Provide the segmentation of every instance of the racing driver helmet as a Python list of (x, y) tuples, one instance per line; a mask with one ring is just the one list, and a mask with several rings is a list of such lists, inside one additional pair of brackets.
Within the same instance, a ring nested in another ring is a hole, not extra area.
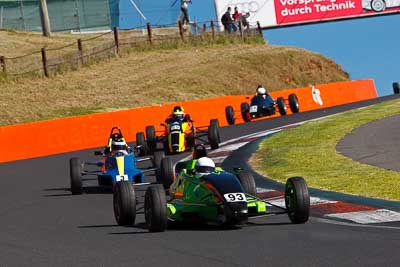
[(195, 165), (196, 176), (198, 177), (211, 174), (215, 169), (215, 164), (212, 159), (211, 159), (207, 157), (202, 157), (198, 159)]
[(197, 144), (193, 147), (192, 158), (193, 160), (198, 159), (203, 157), (207, 157), (207, 153), (206, 148), (203, 144)]
[(263, 87), (260, 85), (259, 85), (256, 90), (256, 94), (259, 95), (265, 95), (267, 94), (267, 90)]
[(126, 151), (127, 149), (127, 145), (125, 141), (121, 138), (117, 138), (112, 141), (111, 149), (113, 152), (122, 151)]
[(182, 121), (184, 119), (185, 115), (183, 107), (179, 106), (175, 106), (172, 111), (172, 115), (173, 119), (180, 120)]

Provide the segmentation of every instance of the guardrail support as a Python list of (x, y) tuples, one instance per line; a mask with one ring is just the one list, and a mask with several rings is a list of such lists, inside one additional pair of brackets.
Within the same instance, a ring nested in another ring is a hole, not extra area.
[(210, 25), (212, 33), (212, 38), (214, 41), (215, 37), (215, 33), (214, 22), (212, 19), (210, 22)]
[(257, 21), (257, 29), (261, 37), (263, 36), (261, 26), (259, 21)]
[(0, 62), (1, 68), (3, 73), (6, 73), (6, 67), (5, 58), (4, 56), (0, 56)]
[(178, 23), (180, 36), (182, 41), (184, 41), (184, 36), (183, 27), (182, 20), (179, 20)]
[(45, 48), (42, 48), (41, 50), (42, 60), (43, 66), (43, 70), (45, 77), (49, 77), (48, 68), (47, 61), (47, 57)]
[(147, 27), (148, 35), (149, 42), (152, 46), (153, 43), (152, 36), (152, 31), (151, 24), (149, 23), (147, 23)]
[(399, 94), (400, 92), (400, 86), (399, 82), (394, 82), (392, 85), (394, 94)]
[(114, 27), (114, 38), (116, 50), (116, 54), (119, 55), (120, 51), (119, 44), (119, 39), (118, 28), (116, 27)]
[(84, 64), (83, 51), (82, 41), (81, 39), (77, 39), (77, 43), (79, 55), (79, 59), (81, 64), (83, 65)]

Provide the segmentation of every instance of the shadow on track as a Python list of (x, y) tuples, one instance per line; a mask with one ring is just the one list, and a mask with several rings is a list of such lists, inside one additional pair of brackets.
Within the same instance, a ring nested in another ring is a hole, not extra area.
[[(85, 186), (87, 187), (83, 187), (83, 194), (112, 194), (112, 189), (108, 187), (94, 186)], [(73, 196), (70, 188), (47, 188), (42, 191), (49, 192), (53, 192), (57, 191), (60, 193), (54, 194), (47, 194), (42, 196), (47, 197), (64, 197)], [(66, 192), (64, 193), (61, 192)]]

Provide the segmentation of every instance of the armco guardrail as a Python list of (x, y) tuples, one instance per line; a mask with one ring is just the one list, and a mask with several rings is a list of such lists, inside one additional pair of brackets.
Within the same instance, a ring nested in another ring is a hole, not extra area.
[[(190, 101), (111, 112), (101, 113), (23, 124), (0, 127), (0, 140), (14, 140), (2, 143), (0, 154), (0, 162), (5, 162), (49, 155), (103, 146), (105, 143), (111, 127), (118, 126), (122, 128), (127, 141), (134, 141), (136, 132), (144, 131), (146, 125), (153, 125), (157, 128), (161, 129), (160, 125), (170, 113), (173, 106), (181, 105), (185, 108), (185, 112), (190, 114), (197, 126), (208, 125), (210, 119), (215, 118), (219, 119), (221, 126), (227, 125), (224, 112), (225, 106), (230, 105), (239, 108), (241, 102), (247, 101), (244, 96), (228, 96), (216, 98)], [(274, 92), (270, 94), (275, 98), (279, 96), (287, 97), (291, 93), (296, 93), (299, 99), (300, 107), (300, 112), (318, 109), (375, 98), (377, 95), (373, 80), (361, 80), (318, 85), (309, 87)]]

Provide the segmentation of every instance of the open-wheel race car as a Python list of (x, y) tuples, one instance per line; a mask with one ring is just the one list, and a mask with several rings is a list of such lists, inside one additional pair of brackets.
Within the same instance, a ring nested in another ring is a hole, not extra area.
[[(146, 157), (140, 158), (136, 157), (136, 153), (126, 143), (121, 130), (117, 127), (112, 127), (107, 145), (103, 151), (95, 151), (94, 154), (102, 158), (95, 162), (82, 162), (79, 158), (75, 157), (70, 159), (70, 182), (72, 194), (82, 194), (84, 189), (83, 186), (83, 177), (92, 176), (97, 176), (99, 186), (113, 189), (116, 183), (120, 181), (125, 181), (129, 183), (141, 184), (145, 184), (145, 173), (154, 172), (158, 181), (160, 177), (170, 176), (174, 177), (172, 162), (170, 158), (165, 157), (163, 151), (158, 151), (151, 157)], [(153, 166), (143, 169), (137, 168), (137, 162), (151, 161)]]
[(209, 126), (205, 126), (195, 127), (194, 122), (189, 115), (183, 113), (183, 107), (177, 106), (173, 108), (173, 113), (160, 125), (164, 127), (164, 131), (156, 131), (154, 126), (150, 125), (145, 128), (145, 132), (140, 132), (136, 133), (136, 143), (140, 150), (140, 154), (141, 156), (154, 153), (157, 149), (159, 144), (161, 144), (166, 154), (175, 154), (184, 152), (189, 150), (199, 141), (209, 144), (212, 150), (218, 148), (221, 141), (219, 129), (219, 123), (218, 119), (211, 119)]
[[(145, 194), (144, 210), (146, 225), (149, 231), (156, 232), (165, 231), (168, 224), (176, 222), (183, 223), (203, 223), (220, 226), (239, 226), (245, 224), (253, 217), (268, 216), (286, 213), (292, 223), (298, 224), (306, 222), (309, 218), (310, 198), (305, 180), (301, 177), (293, 177), (288, 179), (285, 186), (285, 207), (281, 207), (257, 197), (255, 181), (252, 175), (240, 169), (235, 169), (233, 174), (215, 166), (210, 158), (203, 157), (202, 158), (184, 163), (184, 167), (180, 166), (175, 180), (165, 178), (162, 184), (154, 184), (148, 187)], [(132, 218), (135, 210), (134, 196), (124, 197), (125, 203), (119, 203), (118, 210), (122, 210)], [(126, 182), (120, 182), (116, 185), (122, 189), (114, 192), (132, 192)], [(118, 220), (116, 215), (118, 225), (133, 224), (135, 220), (125, 221)], [(165, 189), (169, 184), (168, 191)]]
[[(254, 119), (274, 115), (277, 111), (282, 116), (287, 115), (287, 106), (288, 104), (292, 113), (299, 113), (299, 103), (298, 98), (296, 94), (290, 94), (286, 100), (284, 97), (278, 97), (275, 102), (268, 94), (258, 94), (250, 99), (250, 104), (246, 102), (241, 103), (240, 110), (241, 116), (245, 122), (249, 122)], [(231, 106), (226, 106), (225, 113), (226, 119), (229, 125), (235, 124), (235, 120), (236, 120), (234, 108)], [(249, 99), (249, 97), (246, 98)]]

